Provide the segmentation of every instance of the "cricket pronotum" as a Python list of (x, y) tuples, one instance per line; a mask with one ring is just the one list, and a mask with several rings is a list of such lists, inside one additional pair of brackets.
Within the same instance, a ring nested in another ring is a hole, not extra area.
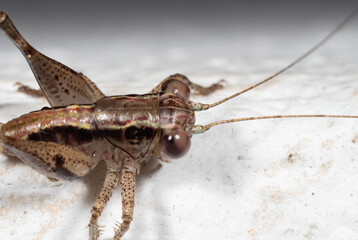
[[(4, 152), (9, 155), (15, 155), (53, 181), (64, 178), (71, 180), (85, 175), (103, 160), (106, 164), (107, 171), (105, 185), (92, 208), (89, 227), (90, 240), (97, 239), (101, 233), (101, 216), (103, 209), (117, 185), (122, 191), (122, 219), (116, 223), (114, 239), (119, 240), (129, 228), (133, 219), (135, 181), (142, 165), (156, 158), (165, 162), (169, 159), (182, 157), (189, 150), (191, 135), (203, 133), (217, 125), (232, 122), (278, 118), (295, 118), (295, 122), (303, 118), (318, 118), (333, 119), (331, 125), (337, 124), (337, 119), (346, 122), (353, 122), (348, 118), (358, 118), (356, 115), (343, 114), (309, 113), (236, 118), (232, 120), (220, 120), (204, 125), (194, 125), (194, 111), (207, 110), (259, 86), (272, 79), (272, 76), (227, 98), (208, 104), (203, 104), (189, 100), (189, 89), (186, 84), (194, 91), (204, 95), (212, 93), (221, 88), (220, 82), (208, 88), (203, 88), (190, 82), (187, 78), (178, 74), (169, 77), (152, 90), (149, 94), (106, 97), (89, 79), (42, 55), (29, 45), (18, 33), (5, 13), (0, 13), (0, 26), (20, 49), (31, 66), (42, 90), (52, 108), (47, 108), (21, 116), (1, 125), (1, 142), (4, 147)], [(265, 211), (271, 211), (269, 221), (259, 219), (260, 224), (256, 225), (254, 219), (252, 225), (257, 227), (246, 228), (250, 237), (277, 224), (278, 219), (284, 218), (284, 212), (270, 209), (272, 203), (283, 204), (287, 198), (306, 195), (309, 191), (304, 184), (319, 182), (321, 176), (326, 176), (334, 161), (328, 160), (315, 167), (315, 175), (305, 171), (300, 177), (295, 176), (299, 186), (295, 191), (288, 190), (284, 191), (279, 187), (272, 189), (269, 185), (259, 190), (263, 196), (263, 208), (254, 210), (254, 216), (265, 219)], [(303, 154), (296, 152), (310, 144), (301, 139), (288, 153), (285, 158), (265, 166), (262, 170), (269, 177), (284, 173), (278, 170), (284, 168), (290, 173), (290, 167), (305, 162)], [(324, 39), (278, 74), (283, 72), (312, 53), (349, 21), (356, 12), (355, 11)], [(336, 144), (329, 138), (322, 142), (322, 147), (332, 148)], [(238, 179), (229, 172), (226, 177), (234, 182)], [(314, 222), (309, 226), (311, 232), (319, 227)], [(288, 235), (296, 230), (287, 228), (283, 233)], [(227, 206), (222, 206), (218, 213), (223, 214)], [(220, 159), (215, 163), (226, 165)], [(189, 214), (185, 222), (194, 217)], [(262, 157), (262, 159), (270, 158), (269, 154)], [(351, 137), (350, 145), (356, 139)], [(204, 161), (203, 164), (215, 164)], [(239, 225), (240, 220), (234, 220)], [(265, 194), (269, 196), (265, 201)], [(8, 196), (10, 200), (15, 196)], [(235, 206), (241, 204), (231, 203)], [(139, 232), (138, 239), (142, 236)], [(289, 175), (287, 181), (291, 181)]]

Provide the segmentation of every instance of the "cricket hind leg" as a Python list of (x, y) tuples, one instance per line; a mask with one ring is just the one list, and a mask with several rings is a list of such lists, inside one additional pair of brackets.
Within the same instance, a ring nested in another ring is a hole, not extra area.
[(0, 143), (5, 149), (42, 174), (46, 176), (51, 180), (63, 179), (70, 180), (83, 176), (89, 172), (95, 165), (86, 154), (67, 145), (63, 145), (53, 142), (23, 140), (10, 137), (0, 134)]
[(4, 31), (23, 54), (32, 70), (39, 85), (43, 93), (51, 106), (61, 106), (73, 104), (91, 104), (104, 97), (104, 95), (93, 82), (81, 73), (76, 72), (68, 67), (42, 54), (29, 44), (18, 31), (8, 16), (4, 12), (0, 12), (0, 29), (4, 30)]
[(184, 75), (177, 73), (178, 74), (171, 75), (158, 84), (150, 93), (154, 93), (159, 92), (163, 83), (171, 79), (178, 80), (186, 84), (190, 89), (193, 94), (197, 95), (201, 95), (205, 96), (210, 94), (224, 87), (223, 84), (226, 80), (221, 80), (216, 83), (215, 83), (208, 87), (204, 87), (200, 85), (196, 84), (192, 82)]

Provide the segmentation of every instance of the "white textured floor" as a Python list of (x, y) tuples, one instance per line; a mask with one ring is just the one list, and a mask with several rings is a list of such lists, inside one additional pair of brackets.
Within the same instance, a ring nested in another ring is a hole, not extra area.
[[(341, 240), (358, 239), (358, 132), (357, 119), (286, 119), (245, 122), (215, 127), (205, 134), (193, 136), (190, 154), (169, 164), (151, 163), (138, 178), (134, 221), (124, 239), (311, 239)], [(324, 36), (337, 22), (333, 21), (322, 25), (318, 23), (299, 31), (294, 29), (258, 34), (248, 29), (235, 32), (223, 29), (215, 36), (209, 28), (199, 33), (192, 29), (180, 29), (169, 33), (165, 31), (151, 34), (145, 31), (124, 36), (115, 31), (111, 37), (89, 33), (57, 36), (53, 29), (49, 38), (44, 31), (37, 35), (27, 28), (26, 36), (33, 45), (46, 54), (86, 74), (108, 95), (147, 92), (168, 75), (178, 72), (184, 73), (195, 82), (208, 85), (222, 78), (227, 80), (227, 88), (209, 97), (194, 97), (198, 101), (210, 103), (243, 89), (270, 75), (293, 60)], [(286, 114), (339, 114), (358, 115), (358, 49), (356, 45), (358, 20), (356, 18), (350, 25), (324, 47), (292, 70), (265, 85), (207, 112), (197, 113), (197, 122), (203, 124), (222, 119), (251, 116)], [(19, 161), (0, 156), (0, 239), (44, 239), (48, 240), (87, 239), (90, 210), (104, 179), (105, 167), (101, 165), (85, 178), (72, 182), (54, 184)], [(44, 99), (34, 99), (17, 92), (14, 83), (18, 81), (37, 86), (26, 62), (4, 34), (0, 34), (0, 121), (4, 122), (28, 112), (42, 108), (46, 103)], [(105, 231), (102, 239), (111, 239), (113, 222), (120, 219), (121, 211), (120, 191), (116, 191), (99, 221)]]

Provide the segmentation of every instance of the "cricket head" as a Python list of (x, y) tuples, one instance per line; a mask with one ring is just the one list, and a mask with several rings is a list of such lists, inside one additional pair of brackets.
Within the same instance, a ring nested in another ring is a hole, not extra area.
[(159, 105), (160, 125), (161, 133), (159, 146), (161, 154), (164, 158), (168, 157), (172, 159), (176, 159), (182, 157), (189, 151), (191, 144), (191, 137), (192, 133), (191, 129), (193, 128), (195, 121), (195, 117), (194, 110), (191, 108), (189, 99), (190, 97), (190, 88), (184, 83), (176, 79), (169, 79), (161, 85)]

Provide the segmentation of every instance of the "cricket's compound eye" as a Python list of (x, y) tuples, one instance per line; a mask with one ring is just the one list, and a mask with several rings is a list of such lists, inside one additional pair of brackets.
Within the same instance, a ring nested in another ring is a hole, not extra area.
[(164, 151), (167, 156), (173, 159), (179, 158), (183, 156), (189, 151), (191, 144), (190, 137), (184, 130), (180, 129), (174, 129), (165, 133), (162, 138), (161, 141), (162, 150)]
[(190, 90), (188, 86), (184, 83), (181, 81), (174, 79), (169, 79), (163, 83), (161, 87), (161, 91), (169, 91), (177, 95), (178, 95), (182, 96), (185, 100), (189, 100), (190, 94)]

